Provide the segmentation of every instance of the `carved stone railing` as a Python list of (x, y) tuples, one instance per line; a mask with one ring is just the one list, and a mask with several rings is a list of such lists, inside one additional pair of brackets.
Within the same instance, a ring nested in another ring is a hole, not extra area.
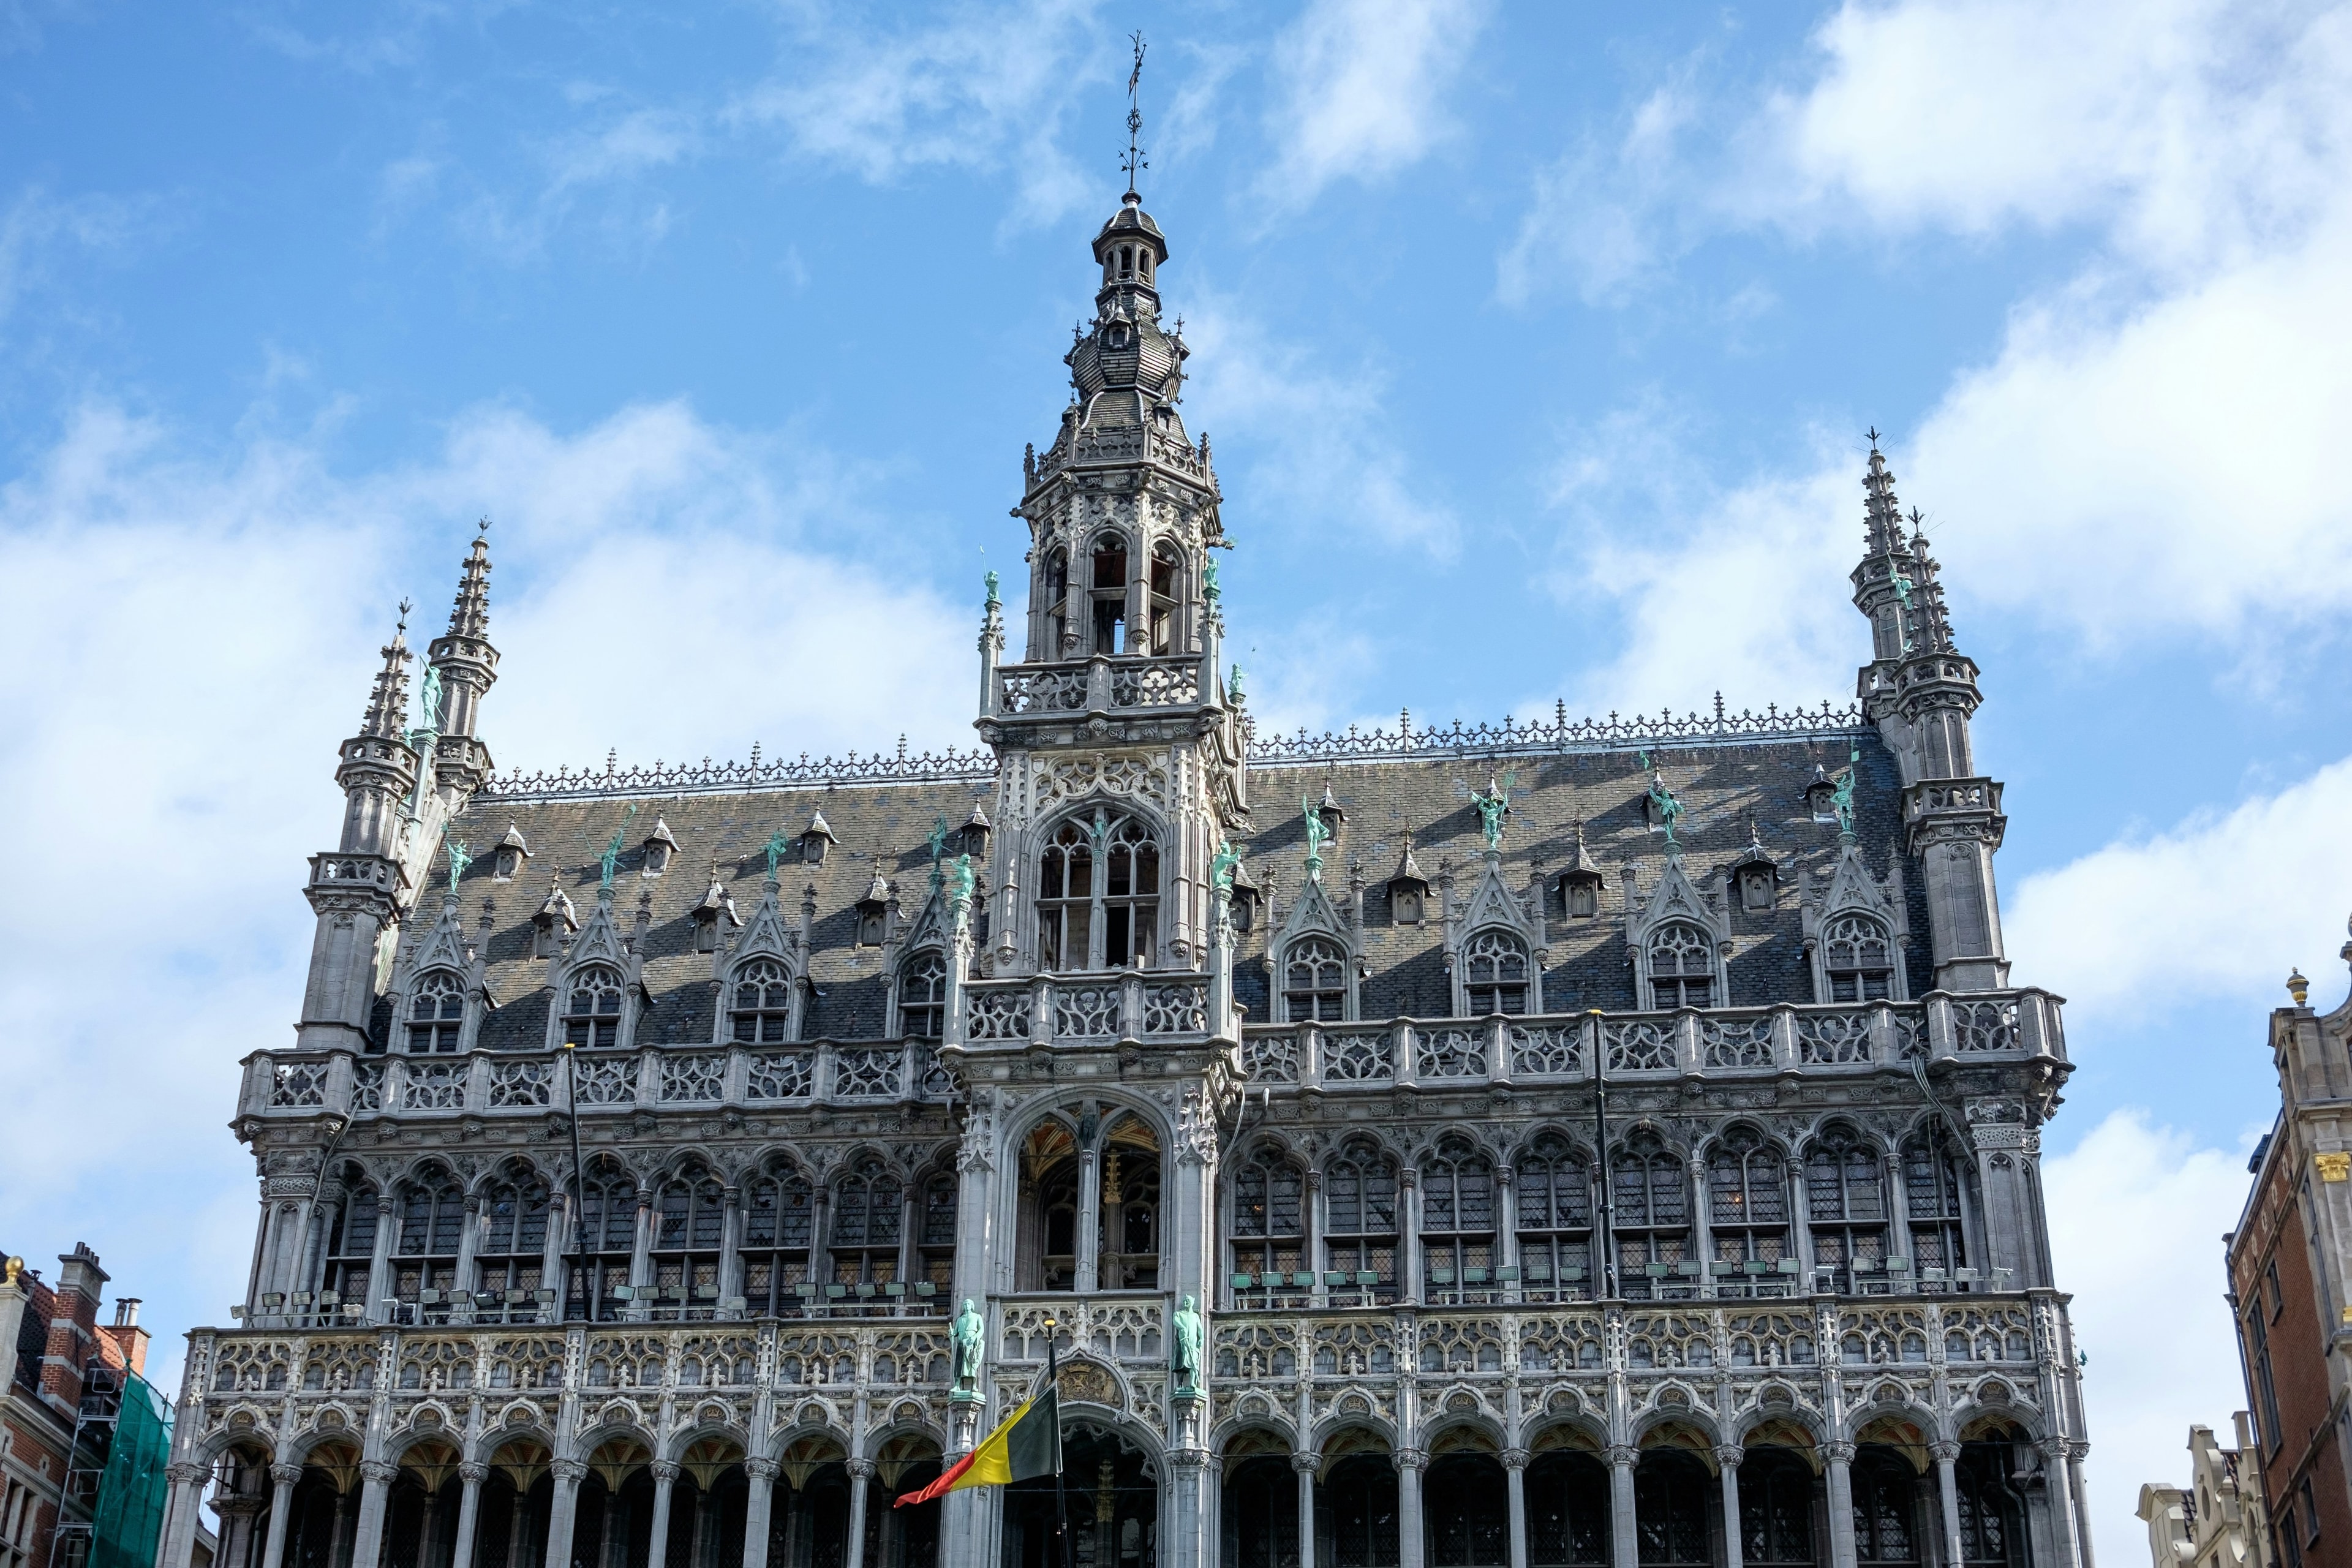
[(1210, 991), (1208, 976), (1189, 971), (1136, 972), (1072, 979), (1030, 978), (969, 982), (964, 987), (963, 1037), (966, 1048), (979, 1050), (1063, 1041), (1076, 1044), (1123, 1042), (1193, 1042), (1206, 1037)]
[(750, 1110), (821, 1103), (834, 1105), (947, 1100), (953, 1091), (930, 1040), (818, 1042), (792, 1046), (656, 1047), (626, 1051), (504, 1052), (479, 1050), (454, 1056), (355, 1055), (347, 1051), (265, 1050), (248, 1058), (240, 1114), (299, 1116), (331, 1112), (356, 1117), (537, 1116), (576, 1110), (584, 1115), (651, 1110)]
[(1003, 666), (997, 671), (996, 713), (1008, 716), (1192, 707), (1201, 702), (1201, 662), (1194, 657), (1113, 658), (1100, 657), (1060, 662)]
[(1276, 1090), (1471, 1087), (1591, 1078), (1597, 1059), (1611, 1080), (1860, 1074), (1955, 1058), (2065, 1060), (2060, 998), (2040, 990), (1960, 994), (1936, 993), (1920, 1002), (1680, 1010), (1671, 1013), (1535, 1016), (1465, 1020), (1402, 1018), (1384, 1022), (1246, 1025), (1241, 1051), (1247, 1080)]

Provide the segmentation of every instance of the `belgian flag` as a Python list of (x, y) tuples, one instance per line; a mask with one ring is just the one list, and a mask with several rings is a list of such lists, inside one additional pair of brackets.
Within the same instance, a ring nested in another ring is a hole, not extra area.
[(1050, 1382), (1044, 1391), (1019, 1406), (1008, 1419), (929, 1485), (897, 1499), (894, 1506), (902, 1507), (927, 1502), (948, 1492), (969, 1487), (1002, 1485), (1034, 1478), (1058, 1475), (1062, 1466), (1056, 1389)]

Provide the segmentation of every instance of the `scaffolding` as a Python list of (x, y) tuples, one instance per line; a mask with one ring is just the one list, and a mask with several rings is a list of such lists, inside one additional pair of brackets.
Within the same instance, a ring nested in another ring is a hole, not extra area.
[(173, 1415), (169, 1402), (136, 1373), (93, 1360), (84, 1369), (82, 1388), (52, 1542), (49, 1568), (154, 1568), (168, 1486), (167, 1469)]

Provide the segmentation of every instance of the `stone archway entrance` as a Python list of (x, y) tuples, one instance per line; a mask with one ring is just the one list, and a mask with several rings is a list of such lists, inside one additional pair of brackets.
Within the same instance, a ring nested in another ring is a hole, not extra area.
[[(1155, 1568), (1160, 1489), (1157, 1468), (1143, 1452), (1106, 1427), (1074, 1419), (1063, 1433), (1064, 1475), (1073, 1568)], [(1055, 1484), (1052, 1478), (1040, 1478), (1007, 1486), (1003, 1499), (1003, 1568), (1063, 1568), (1055, 1533)]]

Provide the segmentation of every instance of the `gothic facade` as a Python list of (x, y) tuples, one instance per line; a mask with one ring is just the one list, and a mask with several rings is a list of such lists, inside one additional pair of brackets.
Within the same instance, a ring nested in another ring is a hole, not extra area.
[(2002, 795), (1971, 752), (1978, 668), (1956, 646), (1935, 567), (1874, 450), (1852, 593), (1870, 637), (1853, 706), (1670, 719), (1261, 735), (1225, 655), (1219, 482), (1178, 408), (1188, 349), (1161, 321), (1162, 233), (1131, 194), (1092, 242), (1099, 284), (1058, 431), (1022, 464), (1028, 582), (1017, 612), (990, 581), (978, 632), (978, 748), (938, 755), (500, 777), (481, 738), (498, 671), (481, 539), (410, 700), (410, 650), (395, 637), (341, 762), (343, 833), (310, 868), (318, 933), (296, 1034), (247, 1057), (235, 1127), (257, 1159), (261, 1200), (248, 1289), (227, 1324), (193, 1336), (163, 1568), (184, 1568), (204, 1488), (252, 1505), (239, 1568), (1040, 1568), (1058, 1560), (1053, 1486), (1036, 1481), (893, 1508), (1037, 1388), (1057, 1347), (1071, 1562), (1098, 1568), (1532, 1568), (1572, 1563), (2066, 1565), (2086, 1563), (2076, 1362), (2042, 1223), (2037, 1140), (2068, 1073), (2057, 997), (2009, 984), (1993, 875)]

